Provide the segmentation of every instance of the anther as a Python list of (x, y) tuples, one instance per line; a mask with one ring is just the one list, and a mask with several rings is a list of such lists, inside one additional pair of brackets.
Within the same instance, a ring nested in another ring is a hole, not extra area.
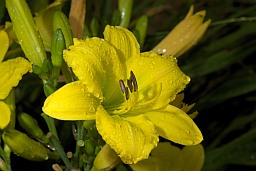
[(133, 92), (133, 88), (132, 81), (129, 79), (127, 79), (127, 84), (129, 89), (131, 93)]
[(125, 92), (126, 100), (130, 99), (129, 98), (129, 94), (128, 87), (125, 87)]
[(135, 92), (138, 90), (138, 86), (135, 75), (134, 74), (131, 70), (130, 72), (130, 79), (133, 85), (134, 91)]
[(119, 80), (119, 82), (122, 93), (125, 93), (126, 89), (125, 85), (123, 80)]

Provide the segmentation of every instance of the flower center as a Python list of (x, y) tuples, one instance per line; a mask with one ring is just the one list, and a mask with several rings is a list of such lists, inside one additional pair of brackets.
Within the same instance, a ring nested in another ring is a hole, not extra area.
[(123, 94), (125, 94), (126, 99), (127, 101), (130, 97), (130, 93), (136, 92), (138, 90), (138, 86), (136, 78), (133, 72), (131, 70), (130, 72), (130, 77), (131, 78), (127, 79), (127, 86), (125, 86), (125, 84), (123, 80), (119, 80), (120, 87)]
[(125, 97), (126, 100), (122, 103), (118, 105), (114, 106), (111, 106), (111, 108), (108, 108), (108, 112), (111, 114), (116, 114), (121, 115), (126, 113), (130, 111), (136, 104), (138, 100), (139, 95), (138, 90), (138, 84), (134, 73), (132, 72), (134, 71), (130, 71), (130, 75), (129, 79), (126, 80), (126, 84), (124, 80), (119, 80), (119, 82), (120, 88)]

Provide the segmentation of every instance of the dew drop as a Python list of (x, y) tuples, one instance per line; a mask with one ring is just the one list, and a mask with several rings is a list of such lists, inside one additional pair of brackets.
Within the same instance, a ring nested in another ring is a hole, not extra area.
[(89, 107), (89, 111), (91, 112), (95, 112), (95, 108), (93, 107)]

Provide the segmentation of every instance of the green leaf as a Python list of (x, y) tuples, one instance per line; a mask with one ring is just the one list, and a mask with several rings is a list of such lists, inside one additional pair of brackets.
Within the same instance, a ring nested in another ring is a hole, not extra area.
[(239, 76), (225, 80), (226, 81), (222, 84), (221, 84), (214, 90), (199, 101), (198, 105), (207, 105), (208, 107), (222, 102), (228, 99), (245, 94), (253, 91), (256, 90), (256, 74), (253, 74), (244, 76)]

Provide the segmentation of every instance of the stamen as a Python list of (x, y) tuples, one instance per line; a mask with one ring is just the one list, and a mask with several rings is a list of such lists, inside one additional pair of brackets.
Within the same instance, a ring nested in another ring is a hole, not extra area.
[(125, 87), (125, 92), (126, 100), (130, 99), (129, 98), (129, 94), (128, 87)]
[(135, 93), (138, 89), (138, 86), (135, 75), (134, 74), (131, 70), (130, 72), (130, 79), (133, 84), (134, 91)]
[(123, 94), (125, 93), (126, 89), (125, 85), (123, 80), (119, 80), (120, 87)]
[(127, 79), (127, 84), (129, 89), (131, 93), (133, 92), (133, 88), (132, 81), (129, 79)]

